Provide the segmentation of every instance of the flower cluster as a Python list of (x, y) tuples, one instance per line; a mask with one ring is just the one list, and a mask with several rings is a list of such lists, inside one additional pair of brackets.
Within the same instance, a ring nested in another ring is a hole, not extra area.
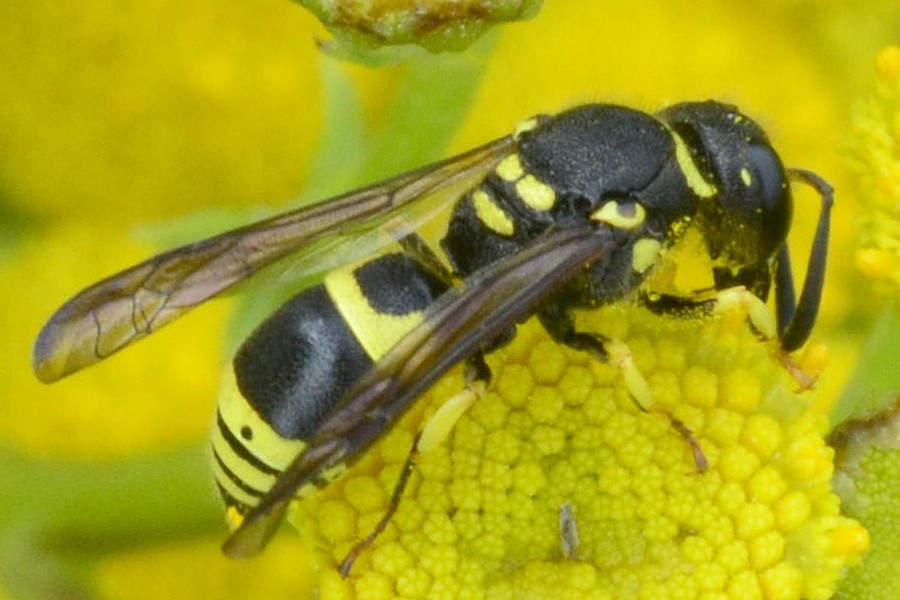
[(296, 504), (292, 519), (304, 544), (324, 554), (325, 569), (319, 584), (322, 598), (694, 598), (830, 598), (843, 571), (868, 545), (867, 533), (857, 522), (842, 516), (830, 485), (833, 453), (820, 436), (825, 426), (785, 370), (737, 317), (701, 323), (651, 315), (641, 308), (616, 306), (585, 319), (584, 324), (626, 341), (650, 384), (656, 405), (644, 413), (630, 399), (617, 369), (553, 342), (533, 323), (526, 324), (512, 343), (489, 358), (495, 376), (491, 389), (458, 422), (446, 445), (416, 459), (414, 474), (386, 531), (360, 556), (348, 579), (342, 581), (333, 566), (382, 519), (416, 431), (441, 402), (459, 391), (459, 377), (446, 377), (399, 426), (338, 483)]
[(867, 275), (886, 284), (894, 297), (900, 296), (900, 46), (888, 46), (881, 51), (875, 62), (879, 79), (874, 95), (857, 107), (854, 120), (855, 138), (854, 153), (860, 173), (863, 200), (868, 203), (862, 216), (861, 243), (856, 255), (857, 265)]

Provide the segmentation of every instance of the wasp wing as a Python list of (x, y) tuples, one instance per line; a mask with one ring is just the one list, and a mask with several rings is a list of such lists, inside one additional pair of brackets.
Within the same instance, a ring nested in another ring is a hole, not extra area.
[[(371, 238), (360, 245), (371, 251), (373, 235), (380, 232), (384, 243), (402, 237), (443, 206), (454, 200), (484, 175), (514, 147), (513, 137), (505, 137), (460, 155), (341, 196), (167, 251), (83, 290), (58, 309), (41, 330), (33, 350), (33, 370), (42, 381), (51, 382), (97, 362), (158, 329), (203, 302), (231, 288), (263, 268), (297, 252), (307, 272), (328, 253), (354, 242), (356, 237)], [(345, 262), (359, 257), (360, 250), (338, 253)], [(319, 268), (333, 268), (334, 261)]]
[(524, 250), (474, 274), (439, 298), (426, 312), (423, 322), (398, 342), (348, 393), (338, 408), (321, 426), (307, 448), (277, 480), (272, 488), (225, 543), (224, 552), (234, 558), (251, 556), (259, 553), (277, 529), (291, 500), (300, 488), (325, 481), (329, 469), (352, 462), (381, 435), (386, 432), (427, 388), (456, 364), (479, 351), (511, 326), (527, 318), (565, 282), (577, 275), (587, 265), (603, 259), (613, 245), (610, 237), (587, 226), (553, 231), (538, 238)]

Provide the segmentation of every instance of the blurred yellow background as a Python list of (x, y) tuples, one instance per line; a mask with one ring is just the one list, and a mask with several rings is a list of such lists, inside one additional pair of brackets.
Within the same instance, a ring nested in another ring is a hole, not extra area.
[[(217, 552), (224, 533), (206, 466), (205, 438), (212, 418), (219, 373), (228, 356), (223, 343), (231, 300), (219, 301), (111, 360), (52, 386), (38, 384), (28, 362), (34, 337), (51, 311), (78, 289), (173, 243), (199, 238), (241, 218), (282, 206), (303, 193), (324, 125), (323, 69), (339, 69), (356, 86), (367, 127), (377, 131), (396, 102), (410, 100), (404, 65), (376, 69), (338, 64), (315, 47), (330, 35), (298, 5), (284, 0), (170, 2), (59, 2), (8, 0), (0, 6), (0, 207), (0, 460), (0, 596), (140, 598), (193, 597), (299, 597), (306, 577), (300, 552), (285, 539), (254, 564), (230, 564)], [(680, 100), (712, 97), (735, 103), (766, 127), (786, 164), (815, 170), (835, 185), (837, 197), (828, 287), (817, 339), (827, 341), (835, 358), (821, 382), (823, 404), (829, 407), (845, 384), (879, 301), (852, 269), (854, 185), (840, 152), (848, 137), (850, 105), (870, 88), (876, 51), (900, 35), (898, 12), (889, 1), (849, 2), (710, 0), (698, 3), (550, 0), (533, 20), (497, 28), (480, 46), (452, 60), (477, 62), (484, 76), (471, 87), (472, 100), (444, 156), (506, 133), (522, 118), (590, 101), (623, 103), (649, 111)], [(801, 193), (796, 213), (795, 264), (803, 264), (818, 206), (813, 194)], [(424, 88), (408, 110), (437, 112)]]

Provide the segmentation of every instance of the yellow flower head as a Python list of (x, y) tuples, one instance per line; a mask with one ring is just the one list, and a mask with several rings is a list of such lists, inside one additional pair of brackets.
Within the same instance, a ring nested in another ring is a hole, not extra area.
[(855, 141), (854, 152), (866, 209), (862, 217), (861, 242), (856, 254), (857, 265), (868, 276), (885, 283), (893, 296), (900, 297), (900, 157), (900, 65), (900, 46), (886, 46), (877, 57), (876, 64), (879, 81), (874, 95), (858, 107), (855, 114)]
[(793, 380), (739, 319), (702, 322), (654, 316), (641, 309), (621, 305), (590, 314), (580, 325), (626, 341), (651, 386), (655, 407), (643, 413), (629, 397), (618, 370), (551, 341), (535, 323), (525, 324), (511, 344), (488, 357), (494, 376), (489, 391), (460, 419), (445, 444), (417, 458), (412, 478), (387, 529), (358, 559), (346, 580), (334, 570), (351, 548), (370, 533), (383, 516), (414, 437), (440, 403), (459, 391), (461, 376), (444, 378), (399, 425), (336, 484), (297, 503), (291, 516), (302, 540), (323, 562), (319, 587), (323, 598), (700, 598), (830, 598), (844, 569), (867, 545), (866, 531), (853, 520), (840, 516), (838, 499), (830, 489), (833, 453), (822, 440), (823, 422), (811, 409), (807, 395), (793, 393)]

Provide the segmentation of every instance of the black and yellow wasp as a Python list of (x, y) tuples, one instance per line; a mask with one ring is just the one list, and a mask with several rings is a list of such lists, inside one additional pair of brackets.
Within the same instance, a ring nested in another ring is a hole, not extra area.
[[(514, 133), (463, 154), (332, 199), (165, 252), (85, 289), (60, 308), (41, 331), (34, 348), (34, 369), (41, 380), (51, 382), (109, 356), (271, 264), (288, 262), (294, 272), (320, 274), (319, 282), (294, 296), (257, 328), (238, 350), (219, 404), (213, 445), (217, 484), (237, 526), (224, 547), (229, 556), (247, 556), (261, 550), (280, 523), (290, 502), (302, 487), (326, 485), (384, 435), (426, 389), (456, 364), (467, 362), (470, 382), (490, 381), (483, 355), (508, 341), (521, 321), (535, 315), (553, 339), (607, 361), (612, 340), (575, 328), (572, 311), (629, 299), (661, 313), (710, 314), (728, 294), (763, 303), (774, 283), (777, 320), (767, 325), (763, 316), (750, 319), (761, 335), (777, 338), (784, 352), (804, 344), (814, 324), (822, 291), (832, 198), (830, 186), (809, 171), (785, 169), (762, 129), (732, 106), (709, 101), (677, 104), (652, 115), (613, 105), (592, 104), (526, 121)], [(644, 288), (647, 275), (691, 228), (701, 235), (711, 262), (713, 289), (681, 296)], [(800, 299), (796, 299), (786, 242), (793, 213), (789, 177), (815, 187), (823, 201)], [(419, 234), (421, 227), (442, 212), (447, 216), (438, 247)], [(408, 467), (395, 491), (395, 506), (408, 473)]]

